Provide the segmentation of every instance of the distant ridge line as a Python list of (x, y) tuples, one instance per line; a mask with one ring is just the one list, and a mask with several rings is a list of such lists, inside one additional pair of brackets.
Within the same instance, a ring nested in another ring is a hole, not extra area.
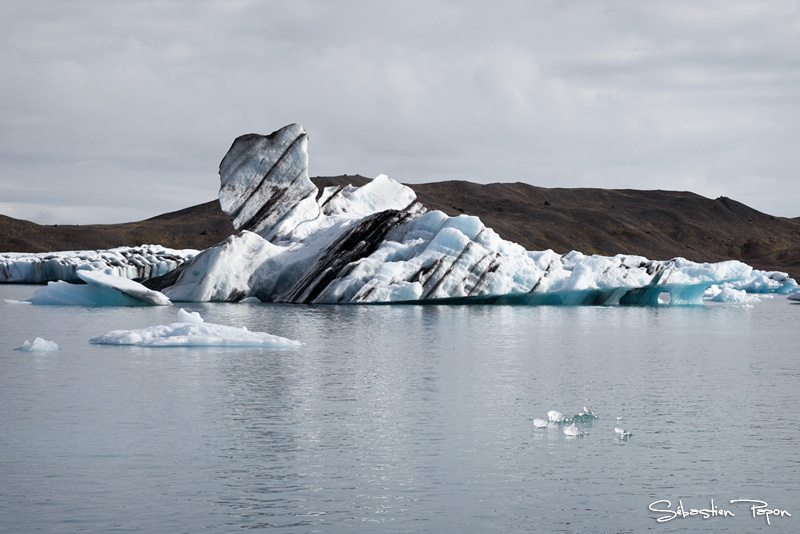
[[(614, 255), (619, 253), (640, 255), (660, 260), (681, 256), (690, 260), (715, 262), (730, 259), (743, 261), (758, 269), (788, 272), (793, 278), (800, 278), (800, 218), (773, 217), (724, 196), (713, 200), (690, 192), (595, 189), (542, 188), (523, 183), (480, 184), (463, 181), (410, 184), (421, 203), (431, 210), (440, 210), (452, 216), (462, 214), (476, 215), (505, 239), (517, 242), (529, 250), (552, 249), (560, 253), (576, 250), (589, 254)], [(136, 222), (105, 225), (44, 225), (0, 215), (0, 252), (47, 252), (59, 250), (91, 250), (156, 243), (171, 248), (208, 248), (234, 233), (231, 218), (223, 214), (217, 200), (208, 202)], [(318, 187), (364, 184), (370, 180), (358, 174), (311, 178)]]

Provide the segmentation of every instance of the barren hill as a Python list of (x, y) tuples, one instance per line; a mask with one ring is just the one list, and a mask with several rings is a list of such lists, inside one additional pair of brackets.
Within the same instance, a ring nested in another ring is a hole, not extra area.
[[(552, 249), (561, 253), (576, 250), (590, 254), (613, 255), (619, 253), (635, 254), (661, 260), (679, 256), (696, 261), (741, 260), (759, 269), (784, 271), (800, 280), (800, 218), (792, 219), (770, 216), (724, 196), (713, 200), (688, 192), (623, 190), (542, 188), (520, 183), (499, 183), (484, 185), (461, 181), (411, 184), (424, 206), (453, 215), (463, 213), (475, 215), (504, 238), (519, 243), (529, 250)], [(207, 248), (233, 233), (229, 217), (223, 215), (216, 200), (139, 222), (109, 225), (44, 225), (0, 216), (0, 251), (39, 252), (58, 250), (97, 249), (153, 243), (173, 248)], [(353, 175), (314, 178), (318, 186), (345, 184), (362, 185), (368, 179)]]

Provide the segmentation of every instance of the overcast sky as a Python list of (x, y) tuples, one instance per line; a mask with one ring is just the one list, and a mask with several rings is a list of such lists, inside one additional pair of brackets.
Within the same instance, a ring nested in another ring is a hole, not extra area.
[(291, 122), (301, 122), (309, 133), (310, 175), (385, 174), (406, 183), (461, 179), (484, 183), (521, 181), (541, 186), (689, 190), (709, 197), (728, 196), (773, 215), (800, 217), (800, 4), (795, 1), (594, 1), (444, 2), (180, 0), (174, 1), (97, 0), (93, 1), (2, 0), (0, 10), (0, 213), (42, 223), (110, 223), (143, 219), (217, 198), (219, 162), (236, 136), (250, 132), (267, 134)]

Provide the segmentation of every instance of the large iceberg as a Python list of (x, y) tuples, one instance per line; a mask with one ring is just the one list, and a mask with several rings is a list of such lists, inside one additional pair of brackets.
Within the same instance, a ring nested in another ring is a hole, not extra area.
[(177, 250), (157, 245), (143, 245), (136, 247), (119, 247), (107, 250), (66, 251), (42, 253), (0, 253), (0, 283), (16, 283), (43, 284), (50, 281), (81, 282), (78, 271), (98, 271), (124, 278), (140, 280), (161, 276), (173, 270), (199, 252), (193, 249)]
[(220, 204), (225, 213), (234, 217), (234, 227), (241, 232), (200, 253), (167, 275), (145, 282), (148, 287), (161, 291), (173, 301), (239, 301), (253, 296), (265, 302), (322, 303), (382, 303), (395, 302), (634, 305), (657, 305), (667, 293), (670, 304), (700, 304), (705, 291), (712, 285), (745, 280), (753, 270), (742, 262), (698, 263), (679, 258), (659, 262), (635, 255), (589, 256), (574, 251), (563, 255), (551, 251), (531, 252), (516, 243), (504, 240), (474, 216), (450, 217), (439, 211), (427, 211), (416, 199), (414, 191), (382, 174), (362, 187), (332, 186), (319, 191), (308, 177), (307, 134), (299, 124), (292, 124), (267, 136), (252, 134), (237, 138), (220, 165)]

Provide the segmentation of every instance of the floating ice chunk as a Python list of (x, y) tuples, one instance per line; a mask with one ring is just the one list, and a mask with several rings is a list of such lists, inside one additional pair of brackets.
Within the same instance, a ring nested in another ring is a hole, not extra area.
[(95, 271), (77, 271), (77, 276), (87, 284), (73, 284), (61, 281), (51, 282), (45, 287), (37, 291), (29, 301), (34, 304), (41, 305), (118, 306), (155, 305), (171, 305), (170, 301), (164, 294), (147, 288), (141, 284), (128, 279)]
[(788, 298), (789, 300), (800, 301), (800, 291), (797, 291), (790, 294), (789, 294)]
[(728, 283), (733, 289), (744, 290), (749, 293), (775, 293), (784, 294), (798, 290), (798, 283), (786, 273), (777, 271), (769, 271), (753, 270), (749, 276), (741, 280)]
[(614, 432), (619, 435), (620, 439), (626, 439), (633, 435), (631, 432), (629, 432), (623, 428), (619, 427), (615, 427)]
[(559, 423), (564, 421), (564, 415), (562, 412), (554, 410), (550, 410), (547, 414), (549, 421), (556, 423)]
[(256, 297), (247, 297), (238, 302), (241, 302), (239, 303), (254, 304), (260, 304), (261, 300)]
[(36, 337), (33, 342), (26, 340), (22, 346), (17, 348), (17, 350), (28, 352), (46, 352), (59, 351), (60, 349), (59, 345), (52, 341), (46, 340), (40, 337)]
[(287, 348), (301, 346), (300, 342), (261, 332), (251, 332), (246, 329), (204, 322), (197, 312), (187, 312), (181, 309), (178, 313), (179, 322), (136, 330), (116, 330), (91, 339), (90, 343), (99, 344), (132, 345), (157, 347), (180, 346), (219, 346)]
[(704, 295), (704, 299), (712, 302), (735, 303), (752, 303), (761, 302), (758, 296), (748, 294), (745, 290), (738, 290), (726, 284), (721, 286), (713, 286), (717, 289), (711, 289), (705, 293), (710, 296)]
[(563, 430), (564, 434), (568, 436), (580, 436), (584, 434), (574, 423), (564, 427)]
[(540, 418), (537, 418), (533, 419), (533, 425), (537, 428), (546, 428), (548, 425), (548, 421)]
[(186, 323), (203, 323), (204, 321), (198, 312), (187, 312), (183, 308), (179, 309), (177, 314), (179, 322)]
[(8, 304), (18, 304), (29, 305), (32, 303), (29, 301), (23, 301), (11, 299), (4, 299), (4, 301)]
[(588, 407), (584, 406), (582, 411), (574, 416), (572, 419), (573, 421), (583, 423), (590, 423), (594, 420), (598, 419), (600, 417)]

